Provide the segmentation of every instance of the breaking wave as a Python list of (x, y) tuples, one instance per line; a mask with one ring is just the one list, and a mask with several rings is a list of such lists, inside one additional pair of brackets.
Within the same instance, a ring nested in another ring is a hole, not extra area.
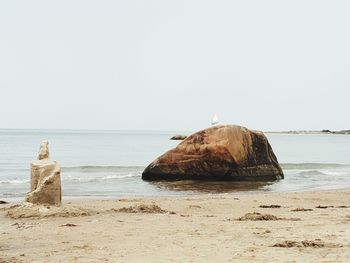
[(325, 169), (344, 168), (350, 168), (350, 164), (345, 164), (327, 163), (283, 163), (279, 165), (281, 165), (282, 169), (287, 170), (291, 170), (296, 169), (300, 170), (305, 169), (305, 170), (314, 169), (314, 170), (321, 169)]
[(141, 173), (129, 173), (127, 174), (120, 174), (104, 175), (80, 176), (62, 176), (62, 181), (65, 182), (97, 182), (110, 181), (127, 178), (134, 177), (141, 177)]
[(142, 166), (96, 166), (88, 165), (86, 166), (81, 166), (67, 167), (63, 167), (61, 168), (62, 172), (75, 172), (88, 173), (107, 172), (114, 172), (133, 171), (141, 171), (146, 167)]
[(0, 184), (26, 184), (30, 182), (30, 180), (28, 179), (3, 179), (5, 180), (0, 180)]
[(331, 175), (326, 173), (327, 172), (322, 172), (318, 170), (309, 170), (307, 171), (303, 171), (299, 172), (299, 175), (306, 176), (321, 175)]
[[(140, 178), (145, 166), (99, 166), (88, 165), (84, 166), (62, 167), (61, 179), (63, 183), (79, 183), (100, 182), (104, 182), (120, 180), (125, 180), (134, 178), (136, 179)], [(324, 163), (282, 163), (281, 166), (284, 171), (286, 179), (291, 178), (297, 178), (305, 180), (305, 178), (312, 178), (312, 176), (327, 176), (332, 178), (335, 180), (344, 176), (350, 176), (350, 164)], [(24, 175), (23, 170), (19, 169), (17, 171), (17, 175), (11, 178), (11, 176), (6, 178), (0, 178), (0, 185), (28, 185), (30, 182), (30, 177), (27, 173), (24, 178), (18, 174)]]

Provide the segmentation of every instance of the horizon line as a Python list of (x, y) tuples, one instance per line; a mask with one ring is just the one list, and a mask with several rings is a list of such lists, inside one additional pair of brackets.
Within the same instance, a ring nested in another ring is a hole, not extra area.
[[(180, 130), (182, 129), (175, 130), (177, 129), (172, 130), (168, 129), (166, 130), (158, 129), (160, 130), (154, 129), (99, 129), (93, 128), (95, 129), (83, 128), (4, 128), (0, 127), (0, 130), (15, 130), (38, 131), (83, 131), (90, 132), (88, 131), (101, 132), (195, 132), (204, 129), (188, 130)], [(265, 133), (278, 133), (301, 132), (316, 132), (329, 131), (333, 132), (346, 131), (350, 130), (350, 129), (339, 129), (335, 130), (327, 129), (292, 129), (284, 130), (259, 130)], [(206, 128), (210, 128), (212, 126), (210, 126)], [(250, 129), (253, 130), (257, 130), (255, 129)]]

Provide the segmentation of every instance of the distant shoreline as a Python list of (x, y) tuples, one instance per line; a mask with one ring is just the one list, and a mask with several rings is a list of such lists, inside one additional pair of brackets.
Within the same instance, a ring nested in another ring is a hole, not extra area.
[(323, 134), (340, 135), (350, 135), (350, 130), (344, 130), (336, 131), (326, 130), (316, 131), (298, 130), (295, 131), (293, 130), (289, 131), (267, 131), (263, 133), (270, 134), (307, 134), (316, 135)]

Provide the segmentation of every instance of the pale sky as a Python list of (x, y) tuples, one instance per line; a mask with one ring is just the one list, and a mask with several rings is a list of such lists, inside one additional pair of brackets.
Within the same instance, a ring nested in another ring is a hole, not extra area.
[(155, 130), (196, 130), (209, 126), (213, 115), (217, 113), (221, 122), (243, 125), (253, 129), (266, 130), (315, 129), (350, 129), (350, 1), (280, 1), (219, 1), (167, 0), (151, 1), (73, 1), (28, 1), (7, 0), (0, 3), (0, 128), (118, 129)]

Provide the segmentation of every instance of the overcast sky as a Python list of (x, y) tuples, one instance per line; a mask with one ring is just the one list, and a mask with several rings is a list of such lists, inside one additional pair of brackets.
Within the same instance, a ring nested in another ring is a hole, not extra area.
[(221, 123), (234, 123), (261, 130), (320, 129), (350, 129), (350, 1), (260, 1), (196, 1), (188, 0), (164, 1), (71, 1), (0, 1), (0, 128), (118, 129), (159, 130), (195, 130), (209, 126), (213, 115), (217, 113)]

